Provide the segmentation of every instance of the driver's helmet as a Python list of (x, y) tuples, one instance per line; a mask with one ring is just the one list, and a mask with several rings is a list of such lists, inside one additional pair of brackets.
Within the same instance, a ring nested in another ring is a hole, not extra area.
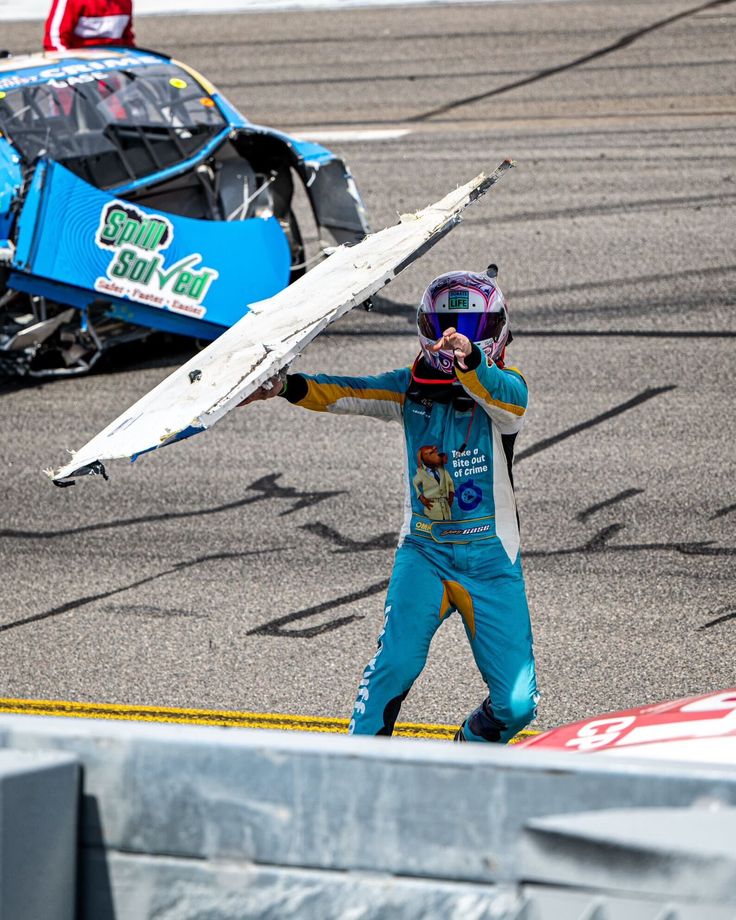
[(418, 335), (423, 356), (431, 366), (445, 373), (453, 373), (454, 357), (452, 350), (431, 351), (430, 347), (438, 340), (447, 328), (453, 327), (481, 348), (491, 362), (500, 359), (509, 337), (508, 311), (504, 296), (497, 284), (497, 267), (492, 265), (483, 273), (456, 271), (443, 274), (433, 280), (425, 291), (418, 308), (417, 319)]

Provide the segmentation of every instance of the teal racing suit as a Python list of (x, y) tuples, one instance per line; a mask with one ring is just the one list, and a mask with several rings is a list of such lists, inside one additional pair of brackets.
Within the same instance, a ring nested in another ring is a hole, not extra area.
[(490, 364), (475, 345), (464, 369), (456, 365), (456, 380), (449, 385), (420, 360), (415, 366), (366, 377), (288, 375), (283, 395), (292, 403), (311, 410), (364, 415), (403, 422), (406, 447), (406, 492), (405, 515), (387, 596), (377, 651), (364, 670), (349, 729), (356, 734), (391, 735), (403, 701), (424, 667), (433, 635), (446, 616), (456, 611), (461, 615), (475, 660), (490, 694), (463, 722), (461, 740), (506, 742), (536, 716), (537, 693), (531, 628), (520, 557), (519, 529), (511, 473), (513, 441), (523, 422), (527, 404), (527, 385), (518, 370)]

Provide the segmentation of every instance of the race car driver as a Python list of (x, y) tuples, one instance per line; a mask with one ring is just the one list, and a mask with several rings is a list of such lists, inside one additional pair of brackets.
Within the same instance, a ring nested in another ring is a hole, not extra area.
[(360, 414), (402, 421), (406, 440), (407, 508), (388, 590), (377, 650), (362, 674), (349, 730), (356, 734), (391, 735), (403, 701), (425, 665), (432, 636), (446, 617), (456, 611), (460, 614), (477, 664), (490, 695), (467, 717), (454, 738), (458, 741), (505, 743), (536, 716), (537, 691), (532, 636), (520, 556), (520, 541), (511, 470), (514, 440), (523, 423), (527, 405), (527, 386), (518, 369), (504, 366), (505, 350), (510, 338), (507, 304), (497, 282), (496, 265), (481, 273), (455, 271), (437, 277), (424, 292), (417, 315), (420, 352), (412, 367), (366, 377), (291, 374), (275, 378), (243, 402), (247, 403), (279, 394), (294, 405), (317, 411)]
[(127, 46), (134, 46), (134, 35), (132, 25), (132, 0), (53, 0), (51, 8), (46, 22), (43, 45), (45, 51), (56, 51), (104, 45)]

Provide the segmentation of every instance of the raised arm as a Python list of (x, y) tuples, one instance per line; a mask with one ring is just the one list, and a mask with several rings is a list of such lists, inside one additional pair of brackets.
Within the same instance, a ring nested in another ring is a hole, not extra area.
[(456, 364), (456, 373), (458, 379), (465, 389), (485, 411), (503, 434), (512, 434), (518, 432), (523, 425), (528, 401), (528, 391), (526, 383), (520, 372), (514, 368), (500, 368), (494, 363), (489, 364), (485, 356), (477, 345), (473, 345), (471, 352), (464, 360), (467, 370)]
[(344, 376), (292, 374), (276, 378), (244, 400), (244, 404), (280, 395), (293, 404), (310, 410), (344, 414), (356, 414), (397, 421), (401, 418), (405, 395), (410, 379), (409, 367), (371, 376)]
[(513, 434), (519, 431), (523, 425), (528, 401), (527, 385), (521, 373), (515, 368), (500, 368), (494, 363), (489, 363), (485, 355), (479, 347), (453, 328), (448, 328), (440, 339), (433, 345), (433, 350), (452, 349), (455, 359), (454, 363), (456, 376), (464, 388), (485, 411), (503, 434)]

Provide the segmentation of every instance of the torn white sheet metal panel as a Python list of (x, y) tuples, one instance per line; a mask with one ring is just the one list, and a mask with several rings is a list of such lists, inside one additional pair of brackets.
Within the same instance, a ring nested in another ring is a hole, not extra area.
[(88, 473), (103, 473), (102, 460), (134, 457), (208, 428), (302, 352), (308, 343), (330, 323), (370, 297), (428, 249), (459, 222), (461, 212), (484, 193), (514, 164), (507, 159), (491, 175), (482, 174), (418, 213), (402, 216), (398, 224), (368, 236), (354, 247), (338, 247), (327, 259), (275, 296), (252, 305), (250, 311), (225, 333), (159, 384), (73, 455), (73, 460), (49, 474), (57, 484)]

